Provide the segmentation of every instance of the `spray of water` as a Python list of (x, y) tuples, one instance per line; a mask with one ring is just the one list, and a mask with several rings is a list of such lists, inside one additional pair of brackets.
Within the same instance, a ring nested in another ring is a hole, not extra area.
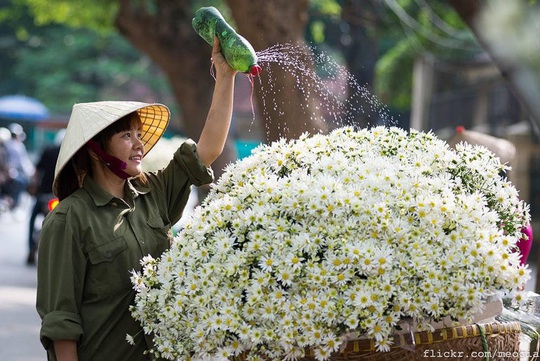
[[(276, 94), (283, 91), (291, 93), (292, 89), (278, 89), (270, 65), (274, 63), (284, 70), (291, 74), (295, 81), (295, 90), (301, 92), (303, 97), (309, 101), (300, 105), (304, 114), (308, 115), (312, 124), (323, 122), (331, 128), (347, 125), (354, 126), (368, 126), (378, 124), (395, 125), (395, 121), (388, 113), (385, 106), (364, 86), (358, 83), (354, 76), (325, 53), (315, 53), (314, 49), (304, 45), (284, 44), (278, 44), (257, 53), (258, 61), (262, 65), (268, 81), (263, 82), (259, 77), (259, 85), (263, 103), (261, 113), (267, 120), (270, 116), (269, 109), (273, 110), (272, 114), (284, 115), (282, 105), (276, 101)], [(358, 124), (358, 116), (362, 114), (364, 119), (368, 119), (367, 124)], [(320, 69), (325, 74), (324, 78), (318, 75), (316, 69)], [(312, 105), (313, 109), (305, 109)]]

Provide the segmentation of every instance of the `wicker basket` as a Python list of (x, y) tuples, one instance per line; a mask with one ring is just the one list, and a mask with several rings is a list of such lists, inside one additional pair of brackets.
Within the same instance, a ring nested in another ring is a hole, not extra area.
[[(375, 352), (375, 342), (367, 339), (349, 341), (344, 350), (331, 356), (330, 361), (354, 361), (358, 360), (389, 361), (426, 361), (430, 359), (438, 361), (450, 360), (505, 361), (519, 361), (519, 335), (521, 330), (519, 322), (491, 322), (493, 323), (477, 324), (440, 329), (433, 332), (421, 332), (396, 336), (394, 340), (394, 344), (389, 352)], [(316, 359), (312, 351), (308, 353), (301, 361), (315, 361)], [(245, 361), (247, 355), (242, 355), (234, 361)]]

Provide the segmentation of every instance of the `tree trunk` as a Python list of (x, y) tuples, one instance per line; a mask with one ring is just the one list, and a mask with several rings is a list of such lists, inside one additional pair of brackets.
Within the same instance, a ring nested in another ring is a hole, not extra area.
[[(182, 124), (182, 128), (187, 136), (197, 141), (204, 125), (211, 101), (214, 81), (210, 74), (210, 67), (211, 47), (192, 29), (191, 20), (194, 15), (189, 1), (161, 1), (158, 7), (154, 8), (147, 7), (145, 2), (133, 0), (121, 0), (119, 10), (115, 24), (119, 31), (136, 47), (151, 58), (166, 74), (175, 97), (180, 107), (180, 118), (173, 116), (171, 121), (177, 125)], [(233, 142), (229, 139), (222, 154), (213, 165), (216, 178), (220, 176), (225, 165), (235, 160), (237, 155)]]
[[(345, 0), (343, 5), (342, 18), (349, 26), (349, 33), (350, 43), (343, 46), (347, 67), (350, 72), (358, 82), (358, 85), (365, 87), (368, 92), (374, 93), (373, 87), (375, 75), (375, 66), (378, 59), (378, 40), (369, 34), (369, 29), (376, 33), (378, 25), (378, 15), (380, 3), (378, 2), (362, 0)], [(374, 125), (377, 121), (378, 113), (371, 105), (369, 99), (361, 94), (357, 94), (359, 102), (363, 111), (353, 111), (348, 125), (363, 128)], [(349, 85), (349, 94), (354, 95), (358, 90), (355, 85)]]
[[(282, 137), (290, 139), (296, 138), (304, 132), (317, 133), (327, 130), (325, 124), (321, 122), (321, 117), (314, 104), (318, 100), (309, 94), (316, 94), (309, 89), (310, 85), (305, 83), (298, 84), (298, 80), (293, 71), (275, 63), (269, 64), (265, 63), (259, 80), (255, 79), (255, 88), (259, 83), (263, 89), (273, 89), (272, 93), (256, 91), (259, 107), (262, 111), (263, 122), (266, 129), (266, 142), (272, 142)], [(304, 44), (304, 32), (308, 17), (309, 0), (275, 0), (271, 1), (263, 0), (226, 0), (230, 8), (237, 27), (237, 32), (243, 36), (252, 44), (256, 51), (261, 51), (278, 44)], [(309, 57), (304, 57), (310, 72), (315, 70)], [(298, 52), (303, 51), (298, 46)]]
[[(149, 56), (167, 75), (173, 92), (180, 106), (182, 127), (187, 136), (197, 141), (205, 121), (211, 99), (213, 87), (213, 80), (209, 74), (211, 49), (192, 28), (191, 21), (194, 14), (189, 1), (162, 0), (154, 8), (145, 2), (133, 0), (120, 0), (120, 5), (115, 24), (119, 31), (136, 47)], [(257, 50), (262, 50), (279, 43), (303, 43), (304, 28), (308, 18), (307, 9), (309, 4), (309, 0), (277, 0), (273, 1), (259, 0), (228, 0), (240, 34), (247, 38)], [(274, 64), (265, 69), (260, 80), (255, 79), (255, 84), (273, 82), (272, 88), (283, 90), (272, 95), (273, 99), (263, 99), (263, 94), (257, 93), (259, 104), (264, 116), (263, 121), (267, 130), (266, 141), (274, 141), (281, 137), (294, 138), (307, 131), (313, 133), (319, 132), (325, 127), (317, 121), (318, 117), (314, 110), (313, 99), (297, 89), (297, 81), (288, 71)], [(224, 152), (213, 166), (218, 177), (224, 165), (235, 159), (236, 151), (229, 140)], [(273, 102), (280, 107), (269, 106), (269, 102)]]

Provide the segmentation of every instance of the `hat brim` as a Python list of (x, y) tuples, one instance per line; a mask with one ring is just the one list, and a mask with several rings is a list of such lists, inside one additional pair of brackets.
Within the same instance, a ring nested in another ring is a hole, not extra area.
[(54, 183), (56, 188), (57, 180), (60, 174), (67, 164), (77, 152), (80, 149), (91, 139), (100, 132), (121, 118), (133, 112), (137, 112), (142, 122), (141, 137), (145, 150), (144, 155), (146, 155), (155, 145), (163, 135), (170, 121), (170, 111), (165, 105), (157, 103), (150, 104), (148, 103), (124, 101), (105, 101), (103, 102), (83, 103), (75, 104), (63, 139), (56, 165)]

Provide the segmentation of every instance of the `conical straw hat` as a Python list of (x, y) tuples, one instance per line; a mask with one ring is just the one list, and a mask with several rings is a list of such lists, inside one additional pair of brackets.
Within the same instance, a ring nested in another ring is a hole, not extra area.
[(135, 111), (139, 114), (142, 124), (141, 135), (145, 150), (145, 155), (148, 153), (162, 136), (169, 122), (170, 116), (169, 109), (164, 105), (156, 103), (150, 104), (141, 102), (125, 101), (104, 101), (100, 102), (84, 103), (74, 104), (72, 111), (58, 157), (55, 170), (55, 184), (59, 174), (65, 166), (78, 150), (82, 148), (87, 142), (104, 129), (119, 119)]
[(476, 131), (471, 130), (467, 130), (463, 127), (459, 126), (456, 129), (456, 135), (449, 141), (449, 145), (454, 148), (457, 143), (464, 142), (474, 145), (484, 146), (498, 157), (499, 157), (502, 164), (507, 163), (513, 160), (516, 154), (516, 148), (513, 143), (505, 139), (496, 137)]

